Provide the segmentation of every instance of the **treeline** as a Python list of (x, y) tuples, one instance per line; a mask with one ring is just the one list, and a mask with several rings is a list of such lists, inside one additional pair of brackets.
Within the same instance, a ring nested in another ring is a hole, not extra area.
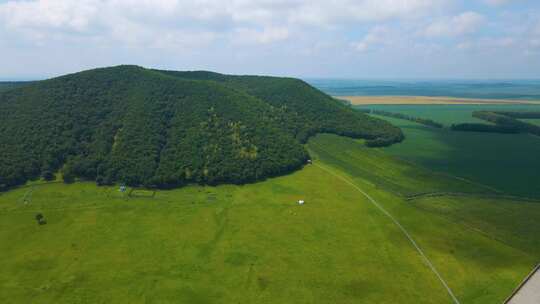
[(435, 128), (442, 128), (445, 126), (442, 124), (437, 122), (430, 119), (427, 119), (415, 117), (399, 113), (385, 111), (381, 110), (361, 109), (359, 110), (364, 113), (369, 113), (377, 115), (395, 118), (414, 122)]
[(12, 81), (8, 82), (0, 82), (0, 92), (6, 91), (12, 89), (24, 86), (25, 85), (29, 84), (32, 82), (22, 81)]
[(491, 125), (480, 123), (463, 123), (459, 124), (454, 124), (451, 126), (451, 130), (456, 131), (464, 131), (477, 132), (498, 133), (511, 134), (520, 133), (518, 129), (510, 127), (507, 127), (499, 125)]
[(493, 111), (475, 111), (472, 115), (477, 118), (493, 123), (493, 125), (477, 123), (455, 124), (451, 126), (452, 130), (461, 131), (483, 132), (506, 133), (528, 133), (540, 136), (540, 127), (517, 119), (518, 118), (534, 118), (540, 113), (532, 111), (530, 115), (526, 112)]
[(528, 111), (493, 111), (493, 113), (494, 113), (514, 118), (519, 119), (540, 119), (540, 112)]
[(296, 79), (264, 77), (240, 77), (219, 75), (220, 81), (176, 76), (168, 72), (149, 70), (133, 66), (122, 66), (113, 68), (97, 69), (34, 83), (0, 93), (0, 189), (7, 189), (38, 177), (51, 178), (53, 172), (62, 171), (66, 183), (77, 179), (94, 180), (99, 184), (124, 183), (130, 185), (163, 188), (177, 187), (190, 183), (212, 184), (250, 182), (296, 170), (305, 164), (309, 156), (302, 144), (319, 131), (366, 139), (370, 146), (387, 145), (404, 139), (401, 130), (385, 122), (355, 111)]

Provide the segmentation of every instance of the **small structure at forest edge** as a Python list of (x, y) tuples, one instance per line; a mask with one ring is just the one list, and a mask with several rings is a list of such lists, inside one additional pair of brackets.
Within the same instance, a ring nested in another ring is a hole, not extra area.
[(299, 200), (298, 203), (300, 205), (302, 205), (306, 202), (303, 200)]

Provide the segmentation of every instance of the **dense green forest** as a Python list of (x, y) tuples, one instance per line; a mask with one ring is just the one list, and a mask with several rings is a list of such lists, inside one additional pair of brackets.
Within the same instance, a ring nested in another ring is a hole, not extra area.
[(151, 187), (176, 187), (188, 183), (214, 184), (221, 183), (245, 183), (289, 172), (301, 167), (309, 157), (302, 144), (311, 136), (320, 132), (325, 132), (367, 139), (368, 145), (387, 145), (404, 139), (400, 129), (385, 122), (355, 111), (299, 80), (287, 78), (241, 76), (230, 76), (206, 72), (187, 73), (150, 70), (134, 66), (120, 66), (81, 72), (6, 90), (0, 94), (0, 188), (6, 189), (39, 177), (51, 179), (54, 172), (61, 171), (66, 182), (70, 182), (78, 178), (94, 180), (99, 184), (123, 183)]
[(379, 119), (370, 117), (351, 108), (346, 104), (339, 102), (301, 80), (292, 78), (285, 78), (261, 76), (234, 76), (202, 71), (194, 72), (158, 71), (182, 79), (205, 80), (216, 81), (230, 88), (245, 92), (262, 100), (271, 106), (272, 110), (279, 113), (280, 124), (289, 133), (294, 135), (300, 142), (305, 143), (309, 137), (319, 133), (330, 133), (352, 137), (367, 139), (367, 145), (388, 145), (402, 141), (403, 137), (401, 130)]
[(527, 133), (540, 136), (540, 127), (520, 120), (518, 119), (536, 118), (540, 117), (540, 113), (536, 112), (506, 111), (475, 111), (472, 116), (492, 123), (494, 125), (476, 123), (456, 124), (451, 126), (452, 130), (461, 131), (485, 132), (502, 133)]

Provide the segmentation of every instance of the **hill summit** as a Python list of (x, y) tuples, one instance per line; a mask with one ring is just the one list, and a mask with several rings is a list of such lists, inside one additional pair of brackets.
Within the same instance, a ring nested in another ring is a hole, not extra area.
[(189, 183), (213, 184), (222, 183), (244, 183), (286, 173), (299, 168), (307, 161), (308, 155), (302, 144), (311, 136), (322, 132), (367, 139), (366, 144), (373, 146), (389, 145), (402, 140), (403, 136), (399, 128), (354, 110), (298, 79), (255, 76), (233, 76), (207, 72), (184, 72), (151, 70), (136, 66), (120, 66), (91, 70), (36, 82), (6, 90), (0, 94), (0, 188), (7, 189), (38, 177), (50, 178), (59, 169), (68, 183), (75, 178), (94, 180), (99, 184), (123, 183), (151, 187), (176, 187)]

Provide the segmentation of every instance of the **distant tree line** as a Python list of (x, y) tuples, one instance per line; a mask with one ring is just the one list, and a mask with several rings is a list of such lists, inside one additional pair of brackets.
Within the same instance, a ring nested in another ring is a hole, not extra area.
[(493, 111), (493, 113), (494, 113), (514, 118), (519, 119), (540, 119), (540, 112), (536, 111)]
[(454, 124), (451, 126), (451, 130), (456, 131), (464, 131), (477, 132), (498, 133), (510, 134), (521, 133), (518, 129), (512, 127), (508, 127), (500, 125), (491, 125), (480, 123), (463, 123), (459, 124)]
[(29, 84), (32, 82), (24, 81), (12, 81), (8, 82), (0, 82), (0, 92), (6, 91), (12, 89), (24, 86), (25, 85)]
[(445, 126), (444, 125), (433, 120), (429, 119), (415, 117), (399, 113), (385, 111), (381, 110), (361, 109), (359, 110), (364, 113), (369, 113), (377, 115), (395, 118), (414, 122), (435, 128), (442, 128)]
[(477, 123), (454, 124), (451, 128), (452, 130), (461, 131), (483, 132), (506, 133), (527, 133), (540, 136), (540, 127), (520, 120), (517, 118), (535, 118), (540, 117), (539, 112), (521, 112), (499, 111), (473, 111), (473, 117), (493, 123), (493, 125)]

